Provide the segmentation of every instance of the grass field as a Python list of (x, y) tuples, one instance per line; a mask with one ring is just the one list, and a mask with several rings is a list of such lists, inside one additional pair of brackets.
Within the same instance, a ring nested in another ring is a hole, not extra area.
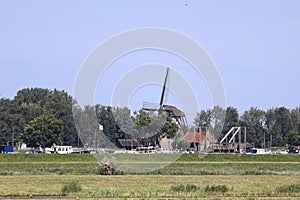
[(101, 154), (97, 155), (97, 159), (93, 156), (89, 154), (54, 155), (37, 154), (15, 155), (2, 154), (0, 157), (0, 175), (99, 175), (103, 174), (103, 168), (102, 164), (107, 160), (111, 162), (115, 166), (114, 175), (132, 174), (171, 175), (294, 175), (300, 175), (300, 155), (244, 155), (240, 154), (232, 155), (210, 155), (202, 157), (197, 155), (193, 155), (185, 154), (178, 158), (171, 155), (162, 155), (158, 154), (150, 155), (125, 155), (127, 154), (113, 155)]
[[(2, 196), (7, 195), (28, 195), (32, 196), (37, 195), (63, 195), (61, 190), (64, 185), (74, 181), (82, 187), (82, 191), (68, 194), (69, 197), (78, 197), (82, 198), (97, 197), (107, 198), (112, 197), (118, 197), (127, 198), (131, 197), (144, 198), (148, 197), (161, 198), (171, 197), (178, 198), (184, 198), (191, 197), (198, 198), (200, 197), (220, 199), (232, 197), (232, 198), (245, 199), (269, 197), (276, 198), (289, 197), (300, 198), (300, 193), (290, 192), (277, 192), (276, 188), (296, 182), (300, 183), (300, 177), (296, 176), (237, 176), (233, 175), (225, 176), (194, 176), (148, 175), (106, 176), (78, 175), (46, 176), (35, 175), (37, 176), (1, 176), (1, 182), (0, 193)], [(191, 192), (171, 191), (172, 186), (186, 185), (188, 184), (200, 187), (195, 191)], [(209, 185), (225, 185), (228, 189), (227, 193), (219, 192), (205, 192), (204, 190)]]
[[(151, 167), (152, 160), (158, 163), (157, 158), (141, 155), (98, 155), (97, 159), (90, 154), (58, 155), (47, 155), (39, 154), (17, 155), (0, 154), (0, 176), (1, 180), (0, 197), (29, 197), (33, 198), (37, 195), (48, 196), (53, 199), (53, 195), (67, 195), (63, 197), (96, 198), (155, 198), (160, 199), (171, 198), (188, 199), (186, 198), (223, 199), (300, 199), (300, 155), (244, 155), (240, 154), (232, 155), (209, 155), (204, 157), (196, 155), (183, 155), (173, 162), (168, 162), (175, 158), (162, 157), (160, 161), (165, 167), (152, 171), (148, 171), (138, 174), (115, 170), (113, 176), (103, 176), (102, 160), (114, 158), (116, 165), (125, 162), (127, 166), (135, 165)], [(63, 191), (63, 187), (69, 187), (69, 191)], [(81, 189), (75, 191), (77, 186)]]

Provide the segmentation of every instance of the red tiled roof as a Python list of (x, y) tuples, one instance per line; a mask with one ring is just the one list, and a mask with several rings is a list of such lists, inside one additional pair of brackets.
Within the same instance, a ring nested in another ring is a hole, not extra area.
[(184, 135), (184, 140), (185, 140), (190, 143), (202, 141), (205, 136), (205, 133), (204, 132), (198, 133), (200, 132), (187, 132), (185, 136)]

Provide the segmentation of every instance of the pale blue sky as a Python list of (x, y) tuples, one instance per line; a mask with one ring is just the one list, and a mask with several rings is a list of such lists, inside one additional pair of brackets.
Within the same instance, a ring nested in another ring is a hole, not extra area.
[[(97, 45), (113, 35), (135, 28), (148, 27), (160, 27), (178, 31), (192, 38), (204, 48), (216, 65), (223, 79), (228, 105), (236, 107), (241, 112), (254, 106), (264, 109), (280, 106), (291, 108), (299, 106), (300, 98), (300, 86), (299, 82), (300, 68), (300, 1), (294, 0), (254, 0), (244, 1), (238, 0), (218, 1), (210, 0), (202, 1), (198, 0), (140, 1), (73, 1), (37, 1), (30, 0), (26, 1), (2, 0), (0, 4), (0, 97), (13, 98), (18, 90), (27, 87), (34, 87), (57, 88), (72, 93), (76, 76), (80, 66), (88, 55)], [(131, 55), (126, 61), (137, 59), (142, 63), (145, 61), (149, 62), (149, 55), (138, 54), (137, 58)], [(154, 57), (153, 63), (163, 60), (171, 65), (174, 61), (172, 56), (160, 57)], [(205, 90), (203, 96), (208, 95)], [(208, 102), (203, 102), (204, 106)]]

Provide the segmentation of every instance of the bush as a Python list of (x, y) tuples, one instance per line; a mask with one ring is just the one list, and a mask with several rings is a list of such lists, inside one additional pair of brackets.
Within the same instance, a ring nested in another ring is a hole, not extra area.
[(176, 192), (184, 192), (185, 190), (185, 186), (181, 184), (182, 185), (171, 186), (171, 191)]
[(193, 184), (187, 184), (185, 188), (185, 191), (188, 192), (196, 192), (199, 188), (199, 187)]
[(277, 193), (278, 192), (285, 193), (296, 193), (300, 192), (300, 184), (291, 184), (289, 185), (284, 185), (276, 188)]
[(75, 193), (81, 191), (82, 189), (80, 184), (74, 181), (71, 181), (71, 182), (64, 185), (63, 184), (62, 191), (64, 193)]
[(189, 192), (187, 193), (193, 192), (197, 192), (195, 191), (199, 190), (199, 187), (193, 184), (189, 184), (185, 185), (181, 184), (182, 185), (172, 186), (171, 187), (171, 191), (176, 192)]
[(214, 186), (216, 185), (210, 186), (208, 184), (204, 190), (206, 192), (214, 192), (219, 193), (217, 192), (222, 193), (224, 193), (228, 191), (229, 190), (227, 186), (225, 185), (218, 185)]

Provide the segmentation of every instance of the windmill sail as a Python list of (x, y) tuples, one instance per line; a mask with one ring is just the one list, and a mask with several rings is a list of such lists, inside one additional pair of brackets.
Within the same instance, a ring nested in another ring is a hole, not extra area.
[(143, 107), (142, 109), (146, 111), (158, 111), (158, 114), (162, 114), (162, 112), (166, 112), (171, 119), (176, 123), (181, 131), (182, 132), (184, 133), (188, 131), (187, 120), (186, 122), (186, 117), (183, 111), (180, 110), (174, 106), (164, 104), (164, 100), (168, 78), (169, 72), (169, 68), (167, 68), (161, 95), (159, 104), (155, 103), (147, 102), (143, 102)]

